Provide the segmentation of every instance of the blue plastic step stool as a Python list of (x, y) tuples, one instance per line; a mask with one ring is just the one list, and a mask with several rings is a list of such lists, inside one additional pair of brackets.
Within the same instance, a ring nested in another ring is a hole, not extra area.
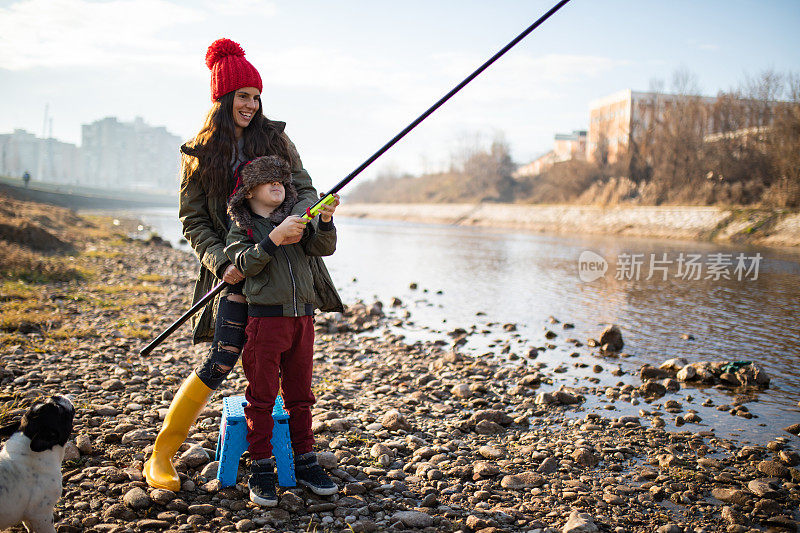
[[(244, 415), (244, 407), (248, 404), (244, 396), (231, 396), (223, 399), (223, 409), (220, 427), (220, 433), (217, 445), (216, 458), (219, 462), (217, 477), (222, 488), (235, 485), (241, 456), (248, 446), (246, 438), (247, 432), (247, 427)], [(284, 407), (283, 398), (279, 395), (276, 399), (272, 414), (274, 422), (273, 433), (271, 441), (276, 461), (279, 487), (294, 487), (296, 483), (294, 469), (294, 460), (289, 431), (289, 416)]]

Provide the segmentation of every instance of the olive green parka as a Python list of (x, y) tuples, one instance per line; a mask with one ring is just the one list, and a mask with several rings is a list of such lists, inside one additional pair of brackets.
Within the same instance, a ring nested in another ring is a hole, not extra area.
[[(199, 259), (201, 264), (193, 292), (192, 303), (196, 303), (220, 281), (225, 270), (231, 262), (224, 252), (228, 231), (227, 198), (210, 197), (199, 179), (192, 175), (192, 165), (184, 164), (179, 204), (179, 217), (183, 227), (183, 234)], [(292, 179), (298, 194), (298, 200), (291, 213), (300, 216), (318, 200), (318, 194), (294, 146), (284, 132), (285, 122), (268, 121), (271, 128), (286, 138), (293, 153)], [(213, 340), (215, 320), (219, 300), (218, 296), (192, 317), (193, 343)], [(322, 310), (342, 310), (341, 300), (332, 300), (330, 295), (323, 295), (319, 298), (326, 303)], [(315, 270), (315, 275), (324, 278), (333, 286), (323, 262), (318, 259), (317, 264), (312, 266)], [(184, 158), (194, 157), (192, 148), (184, 145), (180, 148)], [(328, 283), (315, 279), (315, 286), (323, 287)]]

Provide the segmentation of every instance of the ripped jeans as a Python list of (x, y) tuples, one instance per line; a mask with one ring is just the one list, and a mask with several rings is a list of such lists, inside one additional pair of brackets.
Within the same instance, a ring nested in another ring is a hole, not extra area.
[(244, 280), (235, 285), (226, 285), (221, 294), (218, 307), (212, 345), (208, 355), (205, 359), (195, 370), (198, 377), (207, 387), (216, 390), (230, 372), (238, 360), (246, 340), (245, 330), (248, 318), (247, 305), (243, 300), (243, 294)]

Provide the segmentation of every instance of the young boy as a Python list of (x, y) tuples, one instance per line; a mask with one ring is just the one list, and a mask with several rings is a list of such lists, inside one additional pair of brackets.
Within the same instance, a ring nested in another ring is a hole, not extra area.
[[(249, 405), (244, 409), (248, 427), (247, 439), (252, 463), (249, 484), (251, 501), (262, 506), (277, 506), (275, 463), (272, 453), (271, 439), (273, 426), (272, 412), (276, 397), (281, 387), (286, 408), (290, 415), (289, 428), (295, 459), (295, 475), (298, 483), (306, 486), (319, 495), (333, 495), (339, 490), (317, 462), (313, 447), (311, 407), (315, 401), (311, 388), (314, 335), (313, 313), (332, 297), (342, 305), (324, 266), (314, 272), (314, 265), (322, 265), (317, 256), (331, 255), (335, 250), (337, 236), (332, 217), (339, 200), (321, 210), (318, 224), (289, 215), (297, 199), (288, 163), (278, 156), (265, 156), (254, 159), (241, 168), (239, 182), (228, 202), (228, 213), (232, 222), (224, 252), (245, 276), (243, 292), (248, 304), (247, 340), (242, 352), (242, 364), (249, 383), (245, 395)], [(304, 237), (296, 244), (288, 244), (292, 236), (302, 232)]]

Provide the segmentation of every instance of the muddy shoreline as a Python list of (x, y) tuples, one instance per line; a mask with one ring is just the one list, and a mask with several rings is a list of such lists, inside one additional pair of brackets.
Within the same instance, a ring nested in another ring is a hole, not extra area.
[(342, 216), (357, 218), (387, 219), (414, 222), (513, 229), (549, 233), (595, 234), (742, 243), (775, 246), (800, 246), (800, 213), (788, 210), (738, 209), (698, 206), (622, 206), (612, 207), (561, 205), (530, 205), (485, 203), (479, 204), (349, 204), (345, 201), (336, 213)]
[[(192, 346), (185, 326), (148, 357), (140, 358), (137, 351), (185, 310), (198, 263), (194, 256), (153, 241), (131, 240), (137, 223), (92, 217), (82, 227), (72, 255), (63, 259), (83, 274), (81, 279), (43, 283), (4, 281), (0, 303), (5, 315), (0, 352), (0, 390), (6, 419), (19, 415), (38, 395), (71, 393), (78, 408), (74, 433), (63, 468), (64, 493), (56, 508), (58, 531), (328, 531), (525, 532), (544, 533), (611, 532), (708, 533), (715, 532), (798, 531), (800, 484), (798, 439), (790, 434), (750, 447), (697, 428), (697, 411), (659, 384), (669, 377), (642, 372), (642, 384), (599, 388), (590, 376), (566, 387), (557, 377), (570, 374), (570, 366), (550, 367), (539, 355), (567, 342), (555, 334), (548, 344), (508, 360), (462, 349), (464, 337), (481, 332), (454, 330), (447, 341), (405, 343), (398, 331), (412, 317), (403, 301), (348, 302), (347, 313), (318, 315), (314, 385), (314, 429), (320, 458), (342, 490), (334, 497), (317, 497), (302, 489), (281, 489), (278, 509), (260, 509), (246, 499), (247, 461), (243, 461), (236, 487), (219, 489), (214, 460), (223, 397), (242, 394), (247, 383), (238, 365), (199, 417), (178, 459), (183, 488), (178, 492), (149, 489), (140, 472), (170, 402), (181, 381), (203, 357), (207, 346)], [(591, 395), (638, 406), (639, 416), (592, 412), (583, 406)], [(667, 430), (664, 422), (680, 416), (689, 430)], [(750, 424), (745, 404), (724, 406)], [(560, 333), (570, 325), (554, 319), (549, 328)], [(510, 323), (501, 327), (511, 339), (516, 328)], [(615, 370), (598, 366), (595, 372), (614, 374)], [(78, 230), (63, 227), (63, 237)], [(13, 325), (12, 312), (22, 317)]]

